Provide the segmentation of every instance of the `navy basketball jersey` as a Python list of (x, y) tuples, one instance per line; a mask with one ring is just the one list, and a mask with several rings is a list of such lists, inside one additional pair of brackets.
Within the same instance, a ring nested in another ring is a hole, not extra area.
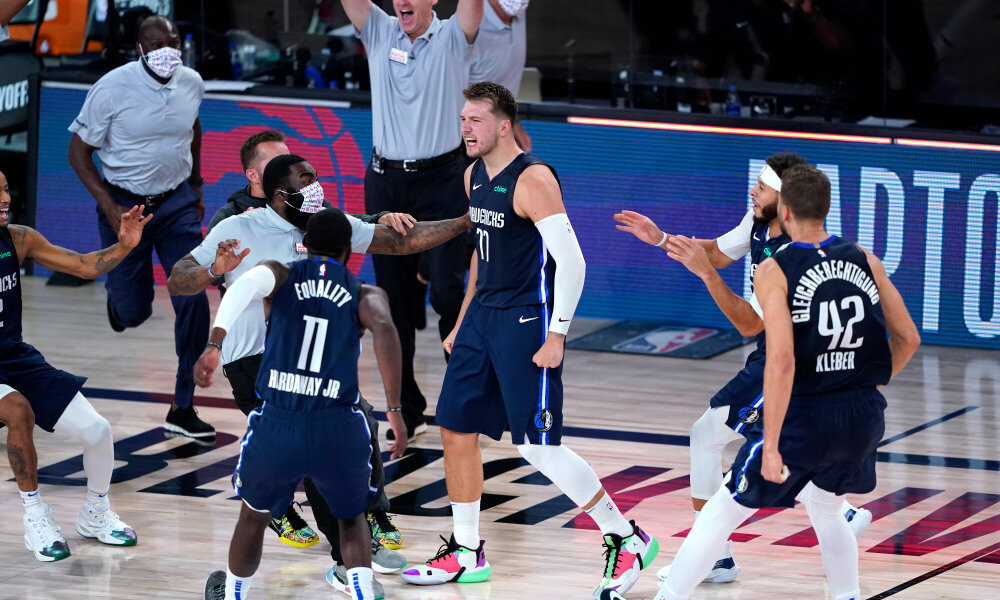
[(258, 396), (269, 404), (289, 411), (312, 412), (340, 405), (353, 405), (358, 399), (358, 365), (361, 329), (358, 314), (359, 281), (346, 267), (330, 259), (315, 258), (291, 263), (288, 279), (274, 294), (270, 312), (263, 357), (256, 385)]
[[(754, 289), (754, 278), (756, 270), (761, 263), (772, 256), (780, 249), (791, 241), (789, 237), (782, 233), (776, 236), (769, 237), (770, 227), (769, 223), (761, 223), (755, 220), (751, 229), (750, 250), (750, 285), (752, 294)], [(765, 346), (765, 331), (757, 335), (756, 341), (757, 349), (763, 353)]]
[(886, 384), (890, 380), (892, 365), (884, 317), (878, 289), (864, 252), (854, 243), (832, 235), (820, 244), (791, 243), (773, 256), (788, 281), (788, 304), (792, 318), (796, 364), (792, 395), (809, 395), (843, 391)]
[(19, 260), (12, 237), (7, 227), (0, 227), (0, 347), (9, 346), (22, 341), (22, 306), (20, 284)]
[(470, 211), (475, 230), (478, 257), (477, 300), (486, 307), (502, 308), (550, 303), (555, 266), (544, 245), (541, 237), (532, 220), (516, 215), (513, 205), (515, 186), (520, 175), (528, 166), (539, 164), (552, 168), (534, 154), (522, 153), (491, 180), (488, 176), (483, 159), (473, 165), (470, 184)]

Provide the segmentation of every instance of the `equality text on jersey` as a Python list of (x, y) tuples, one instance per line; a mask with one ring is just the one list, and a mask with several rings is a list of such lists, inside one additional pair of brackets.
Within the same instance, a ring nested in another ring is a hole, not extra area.
[(833, 260), (822, 262), (808, 269), (799, 279), (794, 291), (791, 309), (791, 315), (793, 323), (804, 323), (810, 320), (812, 301), (820, 285), (828, 281), (836, 279), (848, 282), (859, 288), (870, 300), (873, 306), (879, 303), (878, 287), (868, 274), (857, 264), (843, 260)]
[(483, 208), (472, 206), (470, 210), (472, 221), (477, 224), (484, 225), (496, 228), (504, 228), (505, 218), (504, 213)]
[(275, 369), (270, 369), (268, 387), (283, 392), (312, 396), (322, 395), (329, 398), (339, 398), (341, 384), (339, 380), (298, 374), (279, 371)]
[(335, 284), (332, 280), (314, 279), (309, 279), (304, 281), (294, 283), (294, 289), (299, 300), (306, 300), (312, 298), (325, 298), (336, 304), (338, 308), (342, 307), (353, 298), (348, 290), (339, 284)]

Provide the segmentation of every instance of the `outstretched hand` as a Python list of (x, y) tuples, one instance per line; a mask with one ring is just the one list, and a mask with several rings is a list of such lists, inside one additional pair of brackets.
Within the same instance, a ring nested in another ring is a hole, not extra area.
[(666, 245), (669, 257), (683, 264), (690, 272), (699, 277), (704, 278), (715, 271), (704, 247), (694, 237), (690, 238), (680, 235), (670, 237)]
[(216, 253), (215, 260), (211, 266), (212, 273), (219, 275), (229, 272), (237, 268), (242, 261), (250, 252), (251, 248), (245, 248), (238, 254), (240, 243), (240, 239), (228, 239), (219, 243)]
[(146, 224), (153, 218), (152, 214), (143, 216), (144, 209), (144, 205), (137, 205), (121, 215), (120, 224), (118, 234), (119, 242), (130, 249), (135, 248), (141, 240), (143, 230)]
[(631, 233), (641, 240), (648, 244), (656, 246), (663, 240), (663, 233), (655, 223), (647, 217), (639, 213), (627, 210), (623, 210), (622, 212), (615, 214), (613, 218), (620, 224), (616, 225), (616, 229)]

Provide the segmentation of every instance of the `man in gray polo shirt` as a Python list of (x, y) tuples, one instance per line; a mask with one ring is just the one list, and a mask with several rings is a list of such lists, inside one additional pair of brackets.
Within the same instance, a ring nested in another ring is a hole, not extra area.
[[(395, 0), (396, 17), (391, 17), (368, 0), (340, 0), (367, 51), (372, 90), (373, 128), (373, 155), (365, 176), (366, 212), (371, 214), (386, 210), (408, 213), (422, 221), (460, 216), (469, 209), (463, 181), (465, 162), (461, 152), (459, 118), (464, 101), (461, 91), (467, 86), (472, 50), (483, 14), (483, 0), (459, 0), (454, 18), (440, 21), (432, 10), (436, 0)], [(419, 258), (415, 256), (373, 256), (377, 284), (388, 293), (392, 315), (400, 337), (403, 359), (401, 400), (404, 420), (412, 436), (425, 430), (426, 401), (415, 380), (413, 369), (415, 318), (424, 311), (422, 285), (417, 278)], [(430, 276), (430, 302), (440, 316), (439, 333), (443, 340), (455, 324), (464, 294), (464, 275), (469, 261), (463, 239), (455, 239), (422, 254)]]
[[(484, 0), (484, 12), (474, 50), (470, 73), (469, 84), (484, 82), (495, 82), (511, 91), (514, 96), (518, 96), (526, 60), (526, 11), (530, 0)], [(514, 123), (513, 132), (519, 147), (526, 152), (531, 151), (531, 140), (519, 119)]]
[[(181, 65), (180, 39), (176, 26), (164, 17), (152, 16), (141, 22), (136, 49), (141, 58), (109, 72), (93, 85), (77, 118), (70, 124), (71, 137), (68, 160), (78, 177), (97, 202), (98, 227), (103, 246), (114, 242), (122, 213), (139, 204), (154, 217), (143, 232), (141, 242), (106, 279), (108, 319), (113, 330), (120, 332), (129, 327), (137, 327), (151, 316), (154, 293), (152, 254), (154, 248), (165, 271), (169, 273), (176, 261), (202, 240), (201, 223), (204, 216), (200, 170), (201, 131), (198, 114), (205, 87), (199, 73)], [(175, 313), (174, 331), (178, 360), (174, 399), (163, 428), (192, 437), (214, 437), (214, 428), (199, 419), (192, 404), (194, 391), (193, 366), (208, 337), (210, 312), (205, 293), (187, 297), (170, 296)], [(103, 171), (99, 173), (92, 158), (96, 151)]]

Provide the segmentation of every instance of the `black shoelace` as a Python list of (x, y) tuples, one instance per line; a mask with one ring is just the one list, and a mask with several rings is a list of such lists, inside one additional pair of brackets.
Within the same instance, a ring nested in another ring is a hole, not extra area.
[(387, 512), (378, 509), (370, 511), (376, 523), (383, 533), (390, 533), (398, 530), (389, 518)]
[(439, 536), (444, 543), (439, 549), (437, 553), (434, 557), (427, 561), (428, 564), (439, 560), (458, 549), (459, 545), (451, 540), (447, 539), (442, 536)]
[[(604, 555), (606, 565), (605, 570), (605, 575), (608, 579), (613, 578), (621, 556), (621, 543), (615, 544), (616, 545), (608, 544), (606, 540), (603, 545), (606, 549)], [(614, 560), (611, 559), (612, 553), (614, 554)]]
[(300, 515), (296, 511), (294, 507), (298, 506), (301, 511), (301, 505), (296, 502), (290, 505), (285, 515), (289, 523), (294, 530), (297, 531), (308, 526), (308, 525)]

